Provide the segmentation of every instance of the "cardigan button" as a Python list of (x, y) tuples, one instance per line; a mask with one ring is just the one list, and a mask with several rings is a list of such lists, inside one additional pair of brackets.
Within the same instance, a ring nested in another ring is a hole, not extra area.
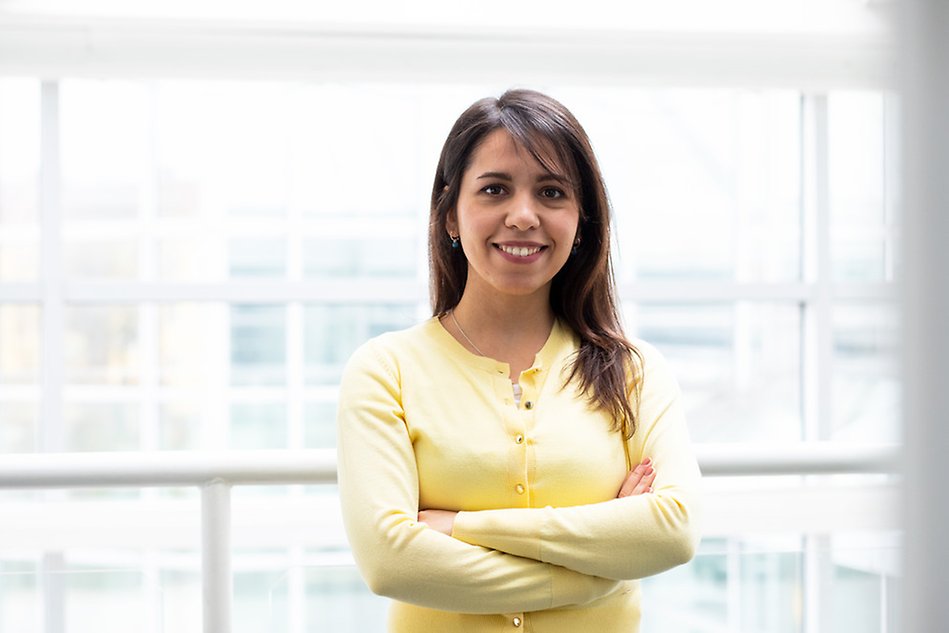
[(525, 488), (522, 484), (518, 483), (515, 487), (516, 492), (519, 494), (524, 494), (525, 490)]
[(532, 401), (526, 401), (525, 404), (525, 408), (529, 410), (533, 408), (533, 406), (534, 406)]
[(512, 620), (512, 623), (514, 627), (520, 627), (522, 622), (520, 617), (515, 616)]
[(522, 434), (517, 434), (515, 437), (515, 441), (518, 445), (523, 443), (525, 438)]

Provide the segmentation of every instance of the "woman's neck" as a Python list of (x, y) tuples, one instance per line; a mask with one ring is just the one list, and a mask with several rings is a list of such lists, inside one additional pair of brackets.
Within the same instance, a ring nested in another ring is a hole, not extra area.
[(532, 366), (536, 354), (543, 346), (549, 337), (555, 318), (546, 293), (527, 296), (476, 297), (466, 292), (453, 311), (452, 318), (443, 319), (443, 323), (458, 341), (471, 351), (509, 364), (511, 368), (511, 379), (517, 381), (520, 372)]

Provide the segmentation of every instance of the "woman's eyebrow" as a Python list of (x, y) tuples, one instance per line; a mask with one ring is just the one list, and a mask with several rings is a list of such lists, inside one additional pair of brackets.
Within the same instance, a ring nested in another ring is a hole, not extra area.
[(497, 179), (510, 181), (514, 179), (508, 173), (502, 172), (498, 172), (490, 171), (482, 174), (476, 179)]
[[(551, 172), (546, 172), (536, 177), (535, 182), (541, 182), (551, 180), (566, 184), (570, 182), (565, 176)], [(493, 179), (511, 181), (513, 180), (512, 176), (505, 172), (488, 171), (477, 177), (477, 179)]]

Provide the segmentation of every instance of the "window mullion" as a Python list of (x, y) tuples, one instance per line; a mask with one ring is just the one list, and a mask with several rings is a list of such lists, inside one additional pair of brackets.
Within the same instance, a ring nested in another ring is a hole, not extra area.
[(60, 148), (59, 85), (57, 81), (43, 81), (41, 85), (41, 120), (40, 192), (41, 252), (40, 270), (42, 313), (42, 394), (37, 446), (43, 451), (61, 451), (64, 447), (63, 409), (64, 369), (64, 308), (62, 259), (61, 174)]
[(833, 303), (829, 189), (828, 111), (826, 94), (806, 95), (803, 100), (803, 136), (802, 141), (803, 163), (803, 240), (804, 250), (802, 254), (804, 279), (814, 290), (810, 295), (814, 300), (804, 304), (804, 334), (802, 341), (803, 440), (808, 441), (830, 440), (832, 428)]

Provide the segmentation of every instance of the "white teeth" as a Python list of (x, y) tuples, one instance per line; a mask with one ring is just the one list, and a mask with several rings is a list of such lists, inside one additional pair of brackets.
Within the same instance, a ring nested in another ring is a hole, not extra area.
[(526, 257), (534, 254), (541, 250), (541, 247), (522, 247), (499, 245), (499, 248), (508, 254), (520, 257)]

